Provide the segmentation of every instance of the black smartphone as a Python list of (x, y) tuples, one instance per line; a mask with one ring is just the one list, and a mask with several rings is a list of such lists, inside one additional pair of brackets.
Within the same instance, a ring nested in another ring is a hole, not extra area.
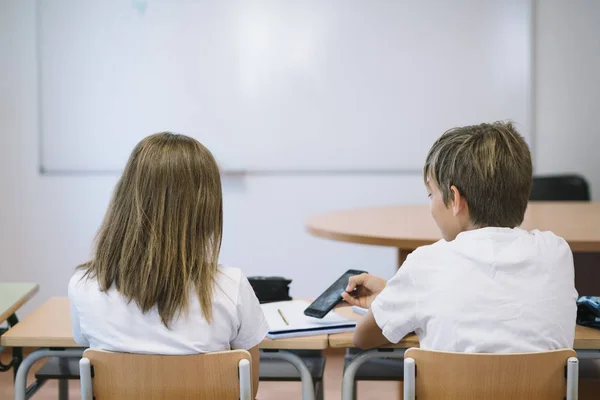
[(355, 270), (351, 269), (347, 271), (338, 279), (307, 308), (303, 311), (305, 315), (316, 318), (322, 318), (332, 310), (336, 305), (342, 301), (341, 293), (346, 289), (350, 277), (364, 273), (367, 271)]

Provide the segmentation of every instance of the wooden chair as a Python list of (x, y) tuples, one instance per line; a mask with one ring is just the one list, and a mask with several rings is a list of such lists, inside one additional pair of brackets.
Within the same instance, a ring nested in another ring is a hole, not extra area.
[(506, 399), (545, 400), (559, 399), (576, 400), (578, 396), (578, 361), (574, 350), (567, 349), (536, 353), (504, 354), (478, 354), (441, 352), (412, 348), (406, 351), (404, 361), (404, 400), (414, 400), (417, 395), (419, 400), (437, 399), (454, 400), (477, 400), (481, 399), (492, 400)]
[(84, 352), (80, 367), (82, 400), (127, 400), (146, 399), (151, 400), (186, 399), (253, 400), (251, 377), (251, 354), (244, 350), (236, 350), (204, 354), (175, 356), (120, 353), (89, 349)]

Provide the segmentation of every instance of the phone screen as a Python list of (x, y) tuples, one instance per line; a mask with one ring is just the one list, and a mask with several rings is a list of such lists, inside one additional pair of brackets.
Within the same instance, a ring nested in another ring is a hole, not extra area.
[(364, 273), (366, 271), (354, 270), (348, 270), (338, 279), (323, 293), (304, 311), (305, 315), (317, 318), (322, 318), (334, 308), (338, 303), (342, 301), (342, 293), (346, 288), (350, 277)]

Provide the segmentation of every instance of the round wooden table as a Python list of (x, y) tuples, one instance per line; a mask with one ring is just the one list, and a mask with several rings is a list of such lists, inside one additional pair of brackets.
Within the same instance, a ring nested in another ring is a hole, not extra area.
[[(395, 247), (399, 249), (398, 266), (402, 264), (407, 255), (417, 247), (434, 243), (442, 237), (430, 213), (428, 204), (416, 206), (392, 206), (360, 209), (336, 212), (314, 216), (307, 221), (308, 231), (313, 235), (338, 241), (374, 245)], [(562, 237), (568, 242), (573, 252), (600, 252), (600, 203), (572, 202), (530, 202), (521, 228), (528, 229), (549, 230)]]

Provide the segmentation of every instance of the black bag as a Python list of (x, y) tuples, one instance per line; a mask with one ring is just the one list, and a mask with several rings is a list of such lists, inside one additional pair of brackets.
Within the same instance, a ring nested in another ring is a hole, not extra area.
[(280, 301), (291, 300), (289, 293), (289, 285), (291, 280), (281, 277), (249, 277), (248, 279), (260, 303), (266, 303)]
[(577, 301), (577, 324), (596, 328), (600, 328), (600, 297), (590, 296), (581, 296)]

